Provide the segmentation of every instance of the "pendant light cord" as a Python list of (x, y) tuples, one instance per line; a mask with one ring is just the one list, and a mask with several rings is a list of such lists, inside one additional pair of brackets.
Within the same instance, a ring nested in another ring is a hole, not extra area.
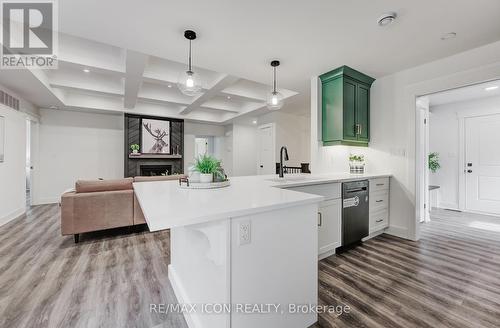
[(276, 67), (273, 67), (273, 92), (275, 95), (276, 91)]
[(188, 65), (188, 71), (190, 72), (192, 71), (191, 60), (191, 40), (189, 40), (189, 50)]

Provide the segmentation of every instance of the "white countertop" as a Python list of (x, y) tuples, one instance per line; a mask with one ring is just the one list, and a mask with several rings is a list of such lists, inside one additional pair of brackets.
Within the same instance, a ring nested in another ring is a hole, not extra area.
[(323, 200), (322, 196), (303, 193), (285, 189), (289, 187), (303, 186), (391, 176), (388, 174), (366, 174), (362, 175), (340, 174), (321, 175), (291, 174), (286, 176), (282, 181), (277, 175), (267, 176), (258, 176), (236, 177), (230, 178), (232, 184), (228, 187), (217, 189), (184, 189), (179, 187), (178, 181), (137, 182), (133, 184), (135, 193), (140, 204), (150, 230), (155, 231), (233, 217), (246, 215), (306, 204), (317, 203)]

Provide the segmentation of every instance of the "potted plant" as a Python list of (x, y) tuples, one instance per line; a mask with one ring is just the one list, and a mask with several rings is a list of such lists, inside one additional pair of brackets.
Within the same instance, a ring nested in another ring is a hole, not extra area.
[(219, 177), (224, 174), (221, 165), (221, 161), (211, 156), (207, 155), (203, 155), (196, 159), (194, 166), (195, 170), (200, 173), (200, 183), (210, 183), (214, 181), (214, 176)]
[(441, 167), (439, 161), (439, 153), (435, 152), (433, 152), (429, 154), (428, 159), (428, 163), (429, 169), (432, 173), (436, 173), (437, 170)]
[(349, 159), (350, 173), (353, 174), (363, 174), (365, 170), (365, 168), (364, 155), (362, 155), (350, 154)]
[(131, 149), (133, 154), (138, 154), (139, 148), (140, 150), (140, 146), (137, 144), (132, 144), (131, 146), (130, 144), (130, 149)]

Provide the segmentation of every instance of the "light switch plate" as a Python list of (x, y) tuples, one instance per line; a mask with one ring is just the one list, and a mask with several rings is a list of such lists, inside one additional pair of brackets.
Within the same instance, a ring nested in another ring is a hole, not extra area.
[(243, 245), (250, 244), (251, 240), (251, 222), (248, 220), (243, 221), (239, 222), (239, 246)]

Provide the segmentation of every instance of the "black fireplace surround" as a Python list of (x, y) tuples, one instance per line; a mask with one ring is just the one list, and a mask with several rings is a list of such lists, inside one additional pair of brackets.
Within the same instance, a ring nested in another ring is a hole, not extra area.
[(124, 173), (125, 177), (146, 176), (159, 176), (168, 173), (168, 175), (175, 174), (183, 174), (184, 162), (183, 155), (179, 158), (171, 158), (159, 156), (152, 158), (147, 158), (139, 156), (129, 156), (131, 152), (130, 147), (133, 143), (142, 146), (142, 132), (141, 128), (142, 124), (142, 119), (147, 119), (166, 120), (171, 122), (170, 127), (170, 140), (171, 154), (175, 153), (177, 146), (181, 155), (184, 153), (184, 120), (171, 118), (149, 116), (133, 114), (125, 114), (124, 119)]
[(172, 165), (140, 165), (140, 176), (159, 176), (170, 175), (172, 171)]

